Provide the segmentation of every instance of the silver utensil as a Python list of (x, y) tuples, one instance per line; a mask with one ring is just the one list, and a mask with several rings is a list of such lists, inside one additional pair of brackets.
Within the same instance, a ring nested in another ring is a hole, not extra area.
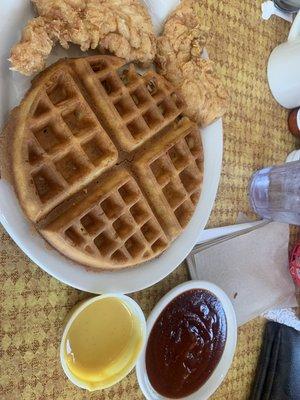
[(299, 11), (300, 9), (300, 0), (273, 0), (275, 5), (280, 9), (286, 12), (294, 13)]

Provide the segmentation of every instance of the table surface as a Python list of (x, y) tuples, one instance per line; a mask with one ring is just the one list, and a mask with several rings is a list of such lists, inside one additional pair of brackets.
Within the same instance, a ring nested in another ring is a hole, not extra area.
[[(233, 224), (239, 211), (250, 213), (247, 197), (247, 186), (252, 172), (262, 167), (282, 162), (290, 151), (296, 148), (297, 142), (288, 132), (286, 123), (287, 113), (274, 102), (268, 89), (266, 78), (266, 64), (270, 51), (277, 45), (286, 40), (289, 24), (277, 18), (261, 22), (261, 1), (248, 0), (244, 1), (234, 0), (229, 1), (201, 0), (201, 7), (203, 11), (203, 24), (211, 27), (212, 37), (207, 47), (210, 55), (217, 63), (231, 97), (230, 109), (224, 119), (224, 156), (222, 178), (215, 206), (209, 222), (210, 227)], [(66, 379), (60, 366), (58, 349), (64, 320), (69, 310), (80, 300), (90, 296), (66, 286), (49, 276), (29, 261), (6, 234), (1, 229), (0, 254), (1, 271), (0, 276), (0, 395), (2, 400), (31, 400), (40, 399), (47, 400), (106, 399), (127, 400), (144, 398), (138, 387), (134, 371), (119, 384), (107, 390), (91, 394), (75, 387)], [(248, 398), (261, 344), (264, 325), (264, 319), (256, 319), (240, 328), (237, 349), (233, 364), (225, 380), (212, 399), (222, 399), (239, 400)], [(188, 279), (187, 268), (183, 265), (157, 285), (133, 295), (147, 315), (161, 297), (174, 286)]]

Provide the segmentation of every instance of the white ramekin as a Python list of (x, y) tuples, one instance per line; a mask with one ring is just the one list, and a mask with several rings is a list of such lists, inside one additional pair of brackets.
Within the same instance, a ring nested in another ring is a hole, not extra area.
[[(110, 294), (105, 294), (91, 298), (76, 305), (71, 311), (69, 315), (64, 329), (60, 346), (60, 359), (62, 367), (66, 375), (73, 384), (81, 388), (86, 389), (90, 391), (101, 390), (111, 386), (115, 384), (121, 380), (128, 375), (131, 370), (135, 367), (137, 360), (144, 346), (146, 337), (146, 324), (145, 317), (140, 307), (133, 299), (128, 296), (121, 294), (115, 293)], [(139, 351), (138, 351), (136, 356), (123, 372), (122, 374), (118, 375), (118, 379), (117, 379), (112, 383), (106, 386), (101, 384), (97, 387), (91, 389), (87, 383), (79, 379), (72, 373), (68, 367), (65, 357), (65, 341), (69, 330), (72, 324), (82, 311), (91, 304), (105, 298), (115, 298), (119, 299), (124, 302), (134, 316), (138, 319), (141, 329), (142, 335), (142, 339)]]
[[(190, 395), (180, 400), (205, 400), (209, 398), (220, 385), (227, 373), (232, 362), (235, 351), (237, 338), (237, 326), (235, 313), (231, 302), (227, 295), (217, 286), (211, 283), (204, 281), (200, 281), (192, 280), (184, 283), (176, 287), (164, 296), (158, 303), (152, 311), (147, 321), (147, 336), (148, 338), (155, 322), (165, 307), (175, 298), (182, 293), (194, 289), (201, 289), (208, 290), (216, 296), (222, 304), (227, 320), (227, 336), (224, 350), (221, 359), (213, 372), (207, 381), (197, 391)], [(157, 393), (151, 385), (146, 370), (145, 360), (146, 346), (145, 346), (139, 357), (136, 367), (137, 378), (141, 389), (147, 400), (166, 400), (167, 398)]]

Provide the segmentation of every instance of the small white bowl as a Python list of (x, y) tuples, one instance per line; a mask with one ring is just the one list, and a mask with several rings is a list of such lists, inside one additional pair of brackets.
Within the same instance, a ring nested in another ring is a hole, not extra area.
[[(168, 293), (160, 300), (152, 311), (147, 321), (147, 337), (149, 337), (151, 330), (157, 319), (165, 307), (176, 297), (186, 291), (194, 289), (202, 289), (207, 290), (214, 294), (220, 301), (223, 307), (226, 316), (227, 324), (227, 336), (224, 350), (220, 360), (210, 377), (197, 391), (188, 396), (181, 398), (181, 400), (205, 400), (209, 398), (221, 384), (227, 373), (232, 362), (235, 351), (237, 338), (237, 326), (235, 312), (231, 302), (227, 295), (217, 286), (211, 283), (204, 281), (196, 281), (192, 280), (184, 283), (176, 287)], [(166, 400), (167, 398), (156, 392), (152, 386), (148, 378), (145, 361), (146, 345), (139, 357), (136, 367), (137, 378), (141, 389), (147, 400)]]
[[(68, 317), (68, 320), (65, 325), (60, 346), (60, 359), (62, 367), (66, 375), (73, 384), (79, 387), (90, 391), (101, 390), (112, 386), (120, 381), (131, 372), (131, 371), (135, 366), (138, 358), (144, 346), (146, 338), (146, 321), (143, 312), (138, 304), (131, 298), (122, 294), (115, 293), (111, 294), (106, 294), (94, 297), (88, 300), (79, 303), (72, 309)], [(105, 298), (116, 298), (124, 302), (131, 312), (138, 320), (141, 328), (142, 338), (139, 351), (137, 352), (136, 356), (123, 372), (118, 375), (117, 379), (107, 385), (99, 384), (99, 386), (91, 388), (88, 383), (76, 377), (70, 370), (67, 364), (65, 356), (65, 343), (68, 332), (72, 324), (82, 311), (91, 304)]]

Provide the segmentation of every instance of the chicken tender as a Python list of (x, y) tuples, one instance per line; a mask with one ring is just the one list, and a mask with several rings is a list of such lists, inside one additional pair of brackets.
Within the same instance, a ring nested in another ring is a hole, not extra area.
[(84, 22), (84, 11), (86, 7), (86, 0), (32, 0), (36, 7), (38, 14), (44, 19), (46, 28), (48, 34), (54, 42), (58, 42), (66, 49), (69, 47), (69, 43), (73, 43), (79, 45), (82, 51), (86, 51), (90, 46), (90, 38)]
[[(22, 32), (22, 37), (20, 43), (13, 46), (10, 59), (11, 65), (11, 69), (19, 71), (26, 75), (30, 75), (35, 72), (42, 70), (45, 66), (45, 61), (51, 51), (54, 44), (47, 33), (44, 20), (42, 17), (38, 17), (31, 20)], [(33, 42), (35, 46), (32, 46)]]
[[(156, 41), (151, 20), (145, 7), (137, 0), (32, 0), (36, 7), (39, 17), (29, 22), (23, 31), (21, 41), (12, 48), (10, 58), (12, 69), (27, 75), (40, 71), (44, 68), (46, 59), (55, 43), (60, 43), (64, 48), (68, 48), (70, 42), (79, 45), (82, 51), (98, 48), (102, 52), (109, 52), (123, 58), (128, 62), (135, 61), (145, 64), (150, 63), (154, 58), (156, 50)], [(47, 42), (47, 46), (41, 52), (41, 42)], [(23, 55), (23, 49), (27, 50)]]
[(151, 19), (145, 7), (137, 0), (88, 0), (85, 15), (85, 24), (89, 33), (91, 41), (91, 48), (95, 48), (100, 45), (100, 49), (105, 50), (129, 61), (136, 60), (144, 64), (148, 63), (154, 59), (156, 51), (156, 39), (154, 33)]
[(187, 103), (188, 107), (186, 113), (192, 120), (202, 126), (207, 126), (223, 115), (227, 109), (228, 99), (228, 95), (216, 73), (213, 61), (199, 58), (184, 64), (182, 68), (182, 79), (179, 85), (182, 94)]
[(187, 103), (187, 107), (186, 114), (197, 123), (203, 126), (208, 125), (218, 118), (222, 116), (226, 110), (228, 101), (228, 95), (216, 73), (214, 63), (210, 60), (204, 60), (201, 55), (209, 34), (207, 29), (203, 29), (201, 22), (201, 17), (199, 1), (195, 0), (183, 0), (177, 8), (169, 17), (166, 22), (162, 36), (158, 38), (156, 61), (158, 66), (159, 72), (163, 75), (181, 91)]

